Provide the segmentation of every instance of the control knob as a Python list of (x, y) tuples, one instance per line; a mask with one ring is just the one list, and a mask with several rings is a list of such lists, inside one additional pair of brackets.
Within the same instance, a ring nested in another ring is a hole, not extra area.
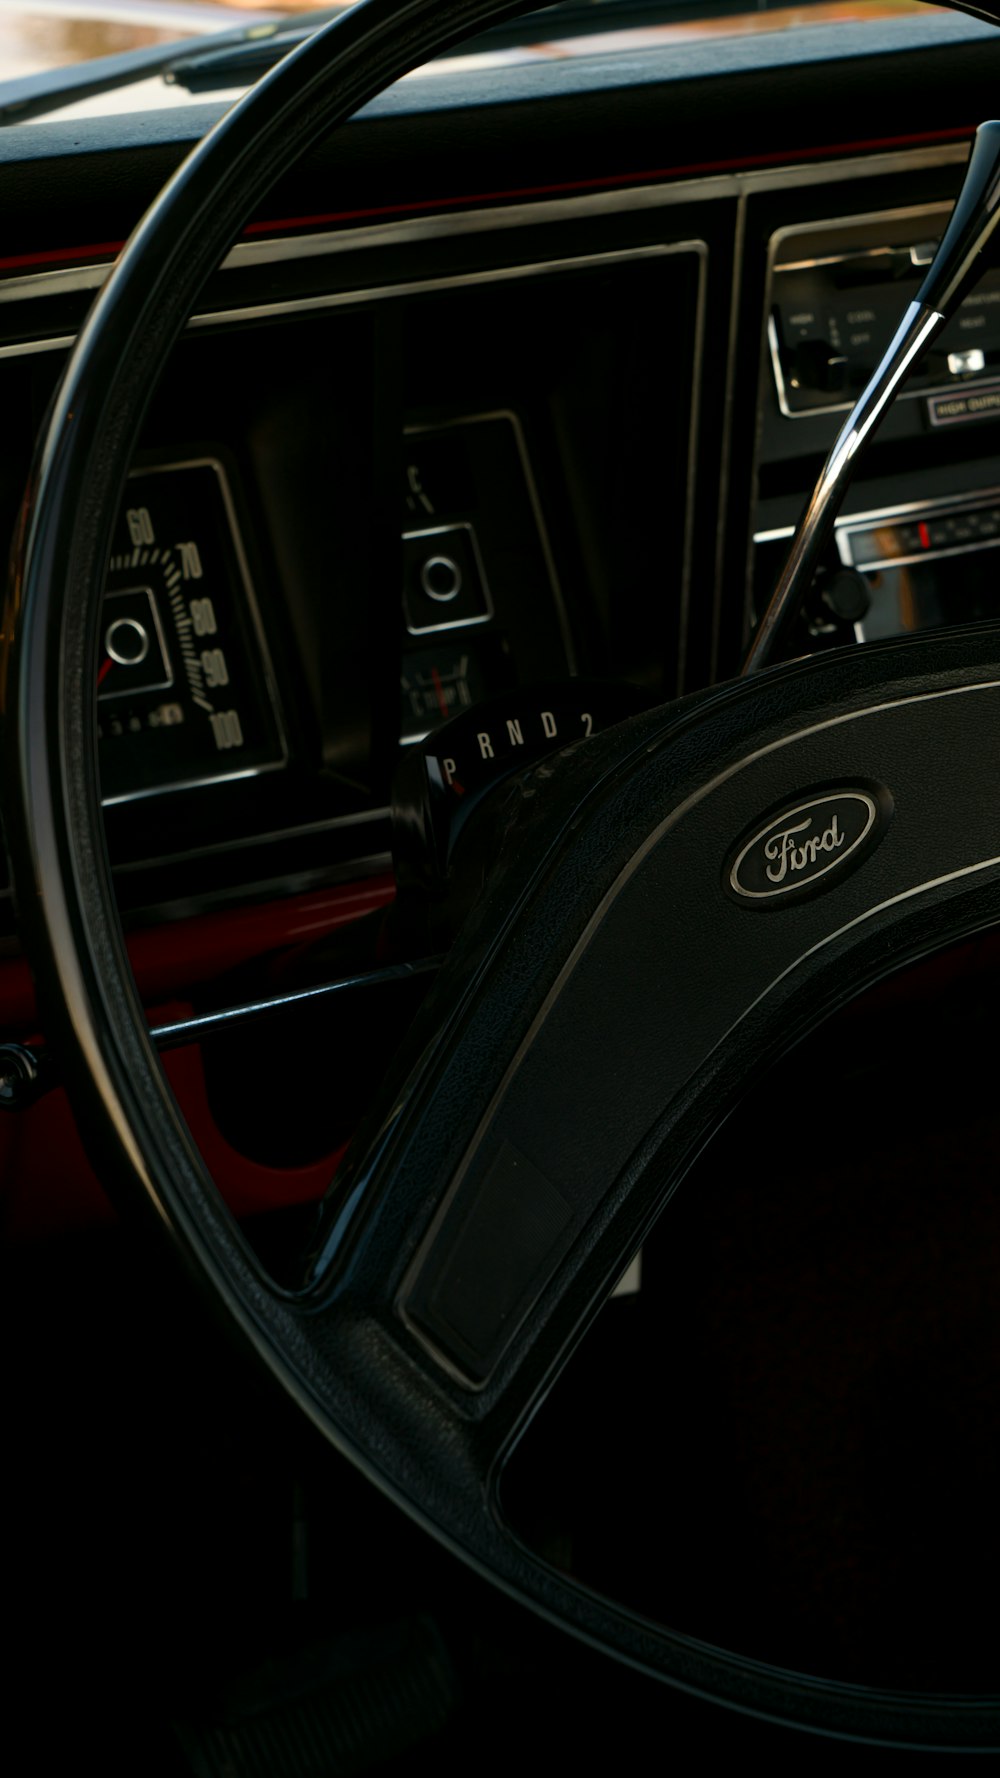
[(798, 342), (793, 349), (790, 374), (791, 386), (829, 394), (840, 394), (847, 386), (848, 358), (825, 339), (813, 338)]

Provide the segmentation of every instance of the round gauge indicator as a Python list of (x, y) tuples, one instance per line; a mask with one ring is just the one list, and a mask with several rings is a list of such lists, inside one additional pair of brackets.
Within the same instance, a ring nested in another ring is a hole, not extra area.
[(220, 462), (209, 458), (136, 471), (130, 476), (115, 533), (103, 606), (98, 673), (98, 724), (102, 797), (108, 803), (254, 774), (284, 765), (286, 751), (266, 648), (225, 473)]
[(423, 739), (426, 734), (484, 697), (486, 689), (485, 676), (478, 656), (470, 648), (442, 647), (404, 655), (401, 668), (401, 741), (408, 742)]

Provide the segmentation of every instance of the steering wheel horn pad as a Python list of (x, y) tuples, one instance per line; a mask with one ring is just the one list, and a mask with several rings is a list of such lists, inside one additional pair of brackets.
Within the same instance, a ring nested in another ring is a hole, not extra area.
[[(104, 844), (96, 766), (96, 644), (110, 529), (152, 386), (205, 281), (262, 195), (303, 150), (416, 62), (520, 6), (479, 0), (367, 0), (281, 62), (200, 144), (135, 232), (89, 317), (56, 396), (24, 506), (4, 629), (5, 817), (20, 928), (36, 977), (46, 1037), (61, 1057), (81, 1125), (102, 1178), (152, 1209), (184, 1260), (324, 1434), (419, 1521), (471, 1563), (571, 1631), (673, 1682), (780, 1720), (896, 1744), (979, 1748), (1000, 1743), (997, 1699), (896, 1695), (784, 1672), (647, 1622), (578, 1586), (530, 1554), (504, 1524), (497, 1491), (506, 1455), (687, 1167), (758, 1074), (828, 1012), (895, 966), (1000, 920), (1000, 839), (993, 762), (1000, 723), (1000, 636), (993, 626), (801, 662), (630, 720), (524, 775), (511, 799), (507, 845), (334, 1191), (310, 1277), (300, 1292), (281, 1289), (264, 1273), (218, 1198), (162, 1075), (127, 963)], [(826, 821), (780, 844), (803, 852), (801, 892), (764, 906), (733, 893), (733, 859), (783, 813), (816, 803)], [(830, 798), (868, 795), (878, 819), (827, 879), (806, 879), (847, 840)]]

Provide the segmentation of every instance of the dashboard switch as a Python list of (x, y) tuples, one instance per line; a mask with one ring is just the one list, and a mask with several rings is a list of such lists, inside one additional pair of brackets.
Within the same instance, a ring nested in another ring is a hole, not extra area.
[(956, 376), (982, 373), (986, 367), (985, 352), (980, 348), (969, 348), (964, 350), (949, 352), (947, 356), (948, 369), (951, 375)]
[(864, 576), (856, 570), (844, 568), (832, 575), (823, 589), (822, 596), (823, 602), (837, 618), (852, 625), (862, 621), (867, 614), (871, 603), (870, 591)]
[(404, 535), (404, 613), (407, 629), (413, 635), (487, 622), (492, 615), (492, 607), (474, 529), (469, 523), (463, 523)]
[(792, 364), (793, 386), (829, 393), (838, 393), (844, 390), (847, 382), (848, 358), (825, 339), (808, 339), (800, 342), (794, 349)]

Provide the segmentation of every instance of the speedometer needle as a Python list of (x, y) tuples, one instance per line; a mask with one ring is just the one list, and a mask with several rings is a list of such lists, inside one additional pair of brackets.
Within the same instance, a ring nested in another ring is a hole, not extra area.
[(109, 656), (104, 660), (99, 669), (97, 677), (97, 686), (100, 687), (114, 664), (112, 658)]

